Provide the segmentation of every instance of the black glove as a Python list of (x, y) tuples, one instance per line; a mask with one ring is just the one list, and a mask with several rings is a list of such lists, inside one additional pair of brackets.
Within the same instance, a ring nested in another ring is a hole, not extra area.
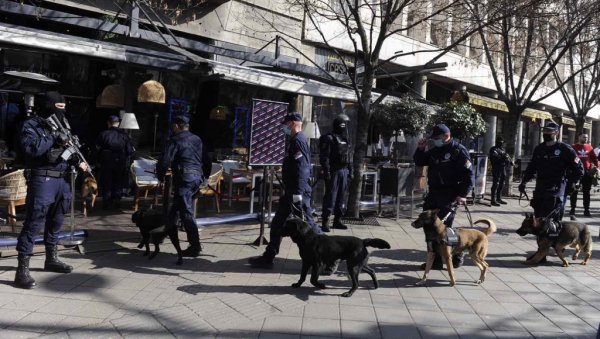
[(522, 182), (524, 183), (521, 183), (518, 187), (520, 193), (525, 193), (526, 185), (526, 183)]
[(52, 134), (55, 139), (55, 144), (60, 145), (58, 146), (63, 146), (67, 144), (69, 140), (69, 138), (67, 134), (57, 130), (56, 130), (52, 132)]

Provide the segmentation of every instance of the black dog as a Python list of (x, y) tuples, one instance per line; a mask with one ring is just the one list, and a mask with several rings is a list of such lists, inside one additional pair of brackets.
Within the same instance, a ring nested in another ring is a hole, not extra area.
[(289, 219), (285, 224), (282, 232), (282, 236), (289, 236), (298, 246), (302, 262), (301, 276), (298, 282), (293, 284), (292, 287), (299, 288), (305, 280), (308, 270), (312, 267), (311, 277), (310, 281), (315, 287), (323, 289), (326, 286), (318, 281), (320, 269), (334, 265), (335, 261), (340, 260), (346, 260), (347, 267), (352, 284), (352, 288), (341, 295), (345, 297), (351, 297), (358, 287), (358, 276), (361, 271), (370, 275), (373, 281), (375, 290), (378, 286), (374, 270), (367, 265), (369, 253), (365, 247), (373, 247), (381, 249), (390, 249), (390, 244), (384, 240), (380, 239), (362, 239), (352, 236), (334, 236), (318, 235), (311, 229), (307, 223), (299, 219)]
[(154, 252), (149, 257), (149, 259), (153, 259), (160, 251), (159, 246), (167, 235), (170, 239), (177, 252), (178, 258), (176, 264), (181, 265), (183, 261), (182, 256), (182, 251), (179, 243), (177, 226), (168, 227), (162, 210), (156, 209), (150, 209), (145, 211), (139, 210), (132, 215), (132, 222), (134, 222), (139, 229), (142, 236), (142, 240), (137, 247), (141, 249), (144, 245), (146, 249), (143, 255), (148, 256), (150, 252), (149, 245), (151, 240), (155, 247)]

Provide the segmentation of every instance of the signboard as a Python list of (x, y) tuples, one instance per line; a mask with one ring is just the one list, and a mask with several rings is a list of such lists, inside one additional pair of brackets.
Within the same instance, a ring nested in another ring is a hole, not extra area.
[(249, 160), (249, 165), (252, 166), (282, 165), (283, 159), (285, 155), (285, 136), (283, 132), (281, 123), (288, 111), (288, 103), (263, 100), (257, 99), (253, 99), (250, 143)]
[(483, 154), (473, 154), (472, 157), (474, 164), (474, 170), (475, 182), (474, 191), (475, 197), (481, 197), (485, 195), (486, 187), (487, 163), (488, 159), (487, 155)]

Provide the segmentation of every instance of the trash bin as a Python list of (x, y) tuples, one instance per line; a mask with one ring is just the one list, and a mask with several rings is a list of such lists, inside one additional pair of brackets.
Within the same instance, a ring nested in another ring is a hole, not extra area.
[(396, 220), (399, 217), (401, 205), (409, 208), (410, 217), (412, 217), (413, 205), (413, 193), (415, 181), (415, 169), (414, 164), (400, 164), (396, 167), (381, 167), (379, 170), (379, 212), (381, 215), (382, 196), (391, 196), (395, 204), (396, 210)]

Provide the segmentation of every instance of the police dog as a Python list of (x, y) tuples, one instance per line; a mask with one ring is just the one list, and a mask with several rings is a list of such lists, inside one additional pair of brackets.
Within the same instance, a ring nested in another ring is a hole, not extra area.
[(592, 239), (591, 234), (587, 225), (582, 223), (571, 221), (564, 221), (558, 235), (554, 240), (548, 237), (548, 229), (545, 223), (545, 218), (536, 218), (531, 214), (527, 213), (521, 227), (515, 232), (521, 236), (528, 234), (532, 234), (537, 236), (538, 249), (535, 254), (526, 260), (523, 264), (531, 265), (535, 265), (548, 255), (550, 247), (553, 247), (557, 255), (563, 263), (563, 267), (568, 267), (569, 263), (564, 256), (564, 251), (567, 246), (574, 248), (575, 252), (572, 257), (572, 260), (577, 260), (581, 251), (585, 254), (582, 265), (587, 265), (592, 253)]
[[(426, 235), (434, 235), (436, 240), (439, 245), (438, 251), (442, 256), (445, 262), (449, 276), (451, 286), (455, 285), (454, 269), (452, 261), (452, 255), (456, 254), (460, 254), (467, 249), (471, 258), (475, 264), (480, 270), (480, 278), (475, 283), (480, 284), (484, 282), (489, 265), (485, 260), (488, 250), (488, 237), (496, 231), (496, 225), (491, 219), (482, 219), (475, 221), (475, 224), (480, 223), (489, 225), (483, 232), (477, 229), (463, 228), (459, 228), (455, 229), (458, 239), (458, 244), (454, 247), (444, 244), (447, 237), (447, 229), (445, 224), (441, 221), (437, 215), (440, 210), (426, 210), (420, 214), (412, 224), (414, 228), (422, 228)], [(422, 279), (416, 285), (425, 285), (435, 257), (435, 252), (428, 251), (425, 271)]]
[(378, 288), (378, 282), (376, 278), (374, 270), (367, 265), (369, 253), (365, 247), (373, 247), (381, 249), (390, 249), (390, 244), (384, 240), (380, 239), (362, 239), (351, 236), (328, 236), (315, 234), (308, 224), (300, 219), (294, 218), (286, 221), (282, 232), (282, 236), (290, 236), (293, 242), (297, 244), (302, 261), (302, 266), (300, 279), (291, 286), (297, 289), (305, 281), (309, 268), (313, 267), (310, 280), (311, 284), (318, 288), (323, 289), (327, 287), (318, 281), (320, 270), (327, 266), (332, 266), (338, 260), (345, 260), (347, 265), (350, 279), (352, 282), (352, 288), (348, 291), (342, 294), (343, 297), (351, 297), (358, 287), (358, 276), (361, 271), (369, 274), (373, 281), (374, 289)]
[(90, 208), (94, 208), (95, 203), (98, 192), (98, 187), (97, 182), (92, 176), (88, 176), (83, 179), (81, 190), (81, 197), (83, 204), (83, 213), (84, 217), (87, 217), (87, 211), (88, 199), (90, 199)]
[[(163, 211), (158, 209), (148, 209), (146, 210), (139, 210), (132, 214), (132, 222), (134, 222), (139, 229), (142, 239), (137, 247), (140, 249), (145, 246), (144, 257), (149, 255), (149, 259), (153, 259), (160, 251), (159, 245), (161, 244), (165, 237), (169, 237), (177, 252), (178, 259), (176, 263), (177, 265), (181, 265), (183, 263), (182, 252), (179, 241), (177, 227), (174, 225), (168, 228)], [(150, 254), (149, 244), (151, 240), (155, 247), (154, 253)]]

